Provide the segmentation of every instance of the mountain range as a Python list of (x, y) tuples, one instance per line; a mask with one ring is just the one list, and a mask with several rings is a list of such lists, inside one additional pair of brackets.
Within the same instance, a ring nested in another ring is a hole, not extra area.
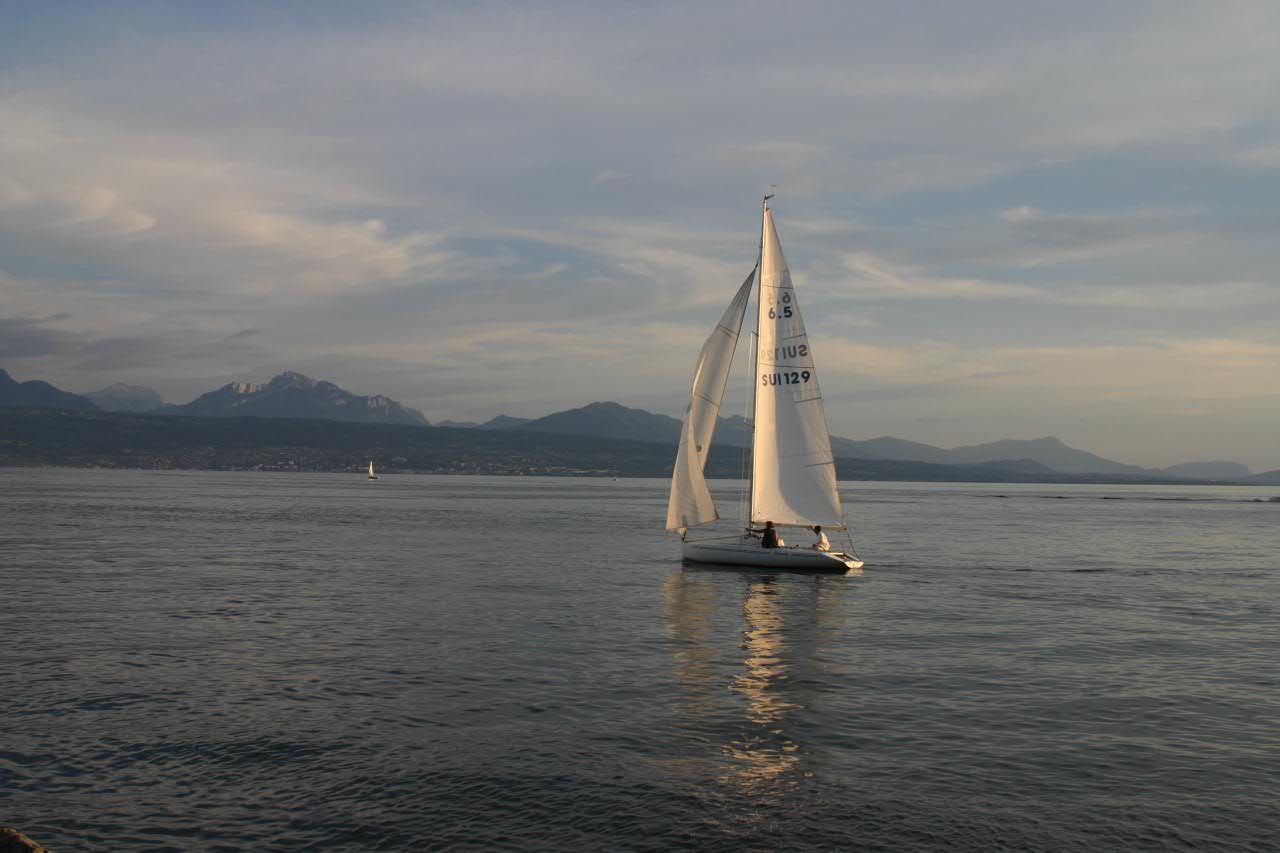
[(146, 412), (158, 410), (166, 405), (162, 395), (150, 388), (122, 383), (116, 383), (105, 388), (91, 392), (86, 392), (82, 396), (92, 401), (103, 411), (112, 412)]
[[(424, 413), (382, 395), (358, 396), (330, 383), (287, 370), (263, 385), (230, 383), (182, 405), (164, 405), (159, 394), (144, 387), (118, 384), (84, 395), (70, 394), (42, 381), (17, 382), (0, 369), (0, 406), (50, 407), (85, 411), (134, 412), (154, 411), (160, 414), (220, 418), (236, 417), (297, 418), (430, 427)], [(1051, 473), (1127, 477), (1158, 477), (1264, 483), (1277, 472), (1251, 476), (1247, 466), (1228, 461), (1194, 462), (1155, 470), (1113, 461), (1069, 446), (1056, 437), (1021, 440), (1009, 439), (975, 445), (946, 448), (885, 436), (860, 441), (832, 435), (832, 447), (836, 458), (910, 462), (942, 466), (981, 467), (1029, 476)], [(611, 402), (597, 402), (531, 419), (500, 415), (484, 422), (439, 421), (438, 426), (446, 428), (552, 434), (671, 445), (678, 442), (682, 425), (678, 419)], [(714, 442), (721, 448), (748, 446), (751, 434), (751, 422), (739, 415), (719, 420)]]
[[(832, 436), (832, 450), (838, 458), (910, 461), (946, 465), (981, 465), (1032, 462), (1058, 473), (1153, 476), (1164, 472), (1116, 462), (1069, 446), (1054, 437), (1025, 440), (1006, 440), (947, 449), (891, 437), (857, 440)], [(675, 418), (626, 407), (614, 402), (596, 402), (580, 408), (555, 413), (517, 425), (513, 429), (678, 443), (681, 432), (681, 422)], [(751, 423), (740, 415), (719, 419), (714, 439), (717, 445), (743, 447), (750, 442)]]
[[(1069, 446), (1054, 436), (1027, 440), (1009, 439), (948, 449), (888, 436), (862, 440), (831, 436), (832, 448), (836, 458), (847, 459), (919, 462), (943, 466), (981, 466), (1029, 475), (1054, 472), (1062, 474), (1195, 480), (1239, 481), (1264, 485), (1280, 484), (1280, 472), (1251, 475), (1249, 468), (1237, 462), (1217, 461), (1187, 463), (1163, 469), (1147, 468), (1118, 462)], [(585, 406), (502, 427), (507, 429), (678, 443), (682, 424), (675, 418), (623, 406), (615, 402), (595, 402)], [(740, 415), (719, 419), (714, 439), (717, 446), (745, 447), (750, 444), (751, 422)]]
[(1251, 473), (1248, 467), (1239, 463), (1219, 460), (1214, 461), (1179, 464), (1163, 469), (1164, 473), (1174, 477), (1182, 477), (1202, 479), (1239, 479), (1249, 477)]
[(415, 426), (430, 426), (429, 422), (421, 412), (382, 395), (360, 396), (351, 393), (330, 382), (316, 380), (296, 372), (286, 371), (265, 384), (231, 383), (207, 393), (184, 405), (163, 407), (159, 411), (164, 414), (212, 417), (289, 417), (365, 423), (382, 423)]
[[(300, 471), (348, 472), (362, 477), (369, 459), (378, 459), (382, 473), (490, 474), (543, 476), (668, 477), (674, 456), (671, 444), (523, 430), (427, 427), (298, 418), (169, 416), (155, 413), (115, 413), (29, 407), (0, 407), (0, 467), (64, 466), (98, 468)], [(949, 465), (907, 461), (837, 458), (837, 476), (842, 480), (989, 483), (1194, 483), (1149, 476), (1059, 474), (1032, 462), (980, 465)], [(732, 479), (741, 474), (741, 448), (713, 446), (705, 470), (711, 478)], [(1280, 471), (1261, 476), (1245, 482), (1280, 484)], [(1280, 502), (1280, 498), (1263, 497), (1254, 500)]]
[(4, 370), (0, 368), (0, 406), (17, 407), (44, 407), (86, 411), (95, 411), (99, 408), (90, 400), (82, 396), (61, 390), (46, 382), (38, 380), (17, 382)]
[(448, 420), (439, 421), (435, 424), (442, 427), (499, 430), (511, 429), (530, 421), (532, 419), (508, 416), (503, 413), (482, 423), (478, 422), (463, 422)]

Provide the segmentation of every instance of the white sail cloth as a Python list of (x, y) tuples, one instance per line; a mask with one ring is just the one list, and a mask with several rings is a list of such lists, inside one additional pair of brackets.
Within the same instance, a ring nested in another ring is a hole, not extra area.
[(760, 269), (757, 360), (754, 419), (752, 503), (751, 520), (756, 523), (772, 520), (775, 524), (812, 525), (845, 529), (828, 429), (811, 347), (773, 221), (772, 211), (765, 207)]
[(685, 412), (681, 438), (674, 469), (667, 515), (667, 530), (682, 530), (719, 519), (704, 476), (704, 469), (742, 324), (756, 274), (755, 269), (747, 277), (699, 354), (694, 376), (691, 401)]

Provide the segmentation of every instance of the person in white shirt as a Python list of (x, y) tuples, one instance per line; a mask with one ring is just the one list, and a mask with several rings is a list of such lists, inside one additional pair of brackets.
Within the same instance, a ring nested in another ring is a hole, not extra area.
[(822, 531), (821, 526), (814, 526), (812, 529), (817, 538), (811, 547), (817, 550), (826, 551), (830, 551), (830, 544), (828, 538)]

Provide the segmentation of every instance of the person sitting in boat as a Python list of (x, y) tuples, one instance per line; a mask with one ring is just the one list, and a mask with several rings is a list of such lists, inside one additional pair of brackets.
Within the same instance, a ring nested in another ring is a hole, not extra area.
[(826, 535), (822, 530), (821, 525), (816, 525), (811, 528), (817, 538), (811, 547), (814, 549), (822, 551), (830, 551), (831, 547), (828, 539)]
[(785, 544), (777, 532), (772, 521), (766, 521), (763, 529), (752, 529), (750, 533), (757, 533), (761, 535), (761, 544), (762, 548), (780, 548)]

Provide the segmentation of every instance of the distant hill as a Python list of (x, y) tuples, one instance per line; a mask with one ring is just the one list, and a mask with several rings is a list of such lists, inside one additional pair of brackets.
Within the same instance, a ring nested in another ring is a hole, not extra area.
[(1241, 482), (1245, 484), (1254, 485), (1280, 486), (1280, 469), (1257, 474), (1242, 479)]
[(515, 417), (500, 414), (485, 422), (443, 420), (435, 423), (436, 426), (449, 428), (470, 429), (495, 429), (502, 430), (516, 428), (528, 422), (532, 419)]
[(103, 411), (113, 412), (122, 411), (145, 412), (157, 410), (166, 404), (159, 393), (150, 388), (122, 383), (116, 383), (98, 391), (88, 392), (82, 395), (91, 400)]
[[(848, 455), (863, 458), (894, 459), (927, 462), (937, 464), (953, 464), (951, 451), (921, 443), (885, 436), (866, 440), (855, 440), (833, 437), (833, 450), (839, 455)], [(989, 459), (997, 459), (1013, 457), (1017, 454), (1006, 454), (994, 453)], [(966, 459), (962, 462), (973, 463), (985, 461), (981, 459)]]
[[(636, 477), (669, 477), (674, 459), (672, 444), (520, 430), (485, 430), (342, 422), (324, 419), (253, 417), (175, 417), (153, 413), (71, 412), (37, 408), (0, 408), (0, 466), (63, 466), (119, 468), (351, 472), (354, 481), (363, 482), (368, 459), (375, 459), (382, 475), (404, 472), (467, 474)], [(837, 458), (837, 474), (840, 479), (933, 482), (1039, 483), (1176, 482), (1166, 479), (1118, 475), (1074, 475), (1034, 470), (1036, 463), (1019, 460), (960, 466), (907, 461)], [(741, 451), (735, 447), (713, 447), (706, 466), (709, 477), (729, 479), (740, 476)]]
[[(1139, 467), (1116, 462), (1068, 446), (1055, 437), (1030, 440), (1003, 440), (984, 444), (947, 449), (912, 441), (886, 436), (865, 440), (855, 440), (832, 435), (832, 452), (838, 457), (911, 461), (945, 465), (1003, 465), (1011, 460), (1036, 463), (1047, 470), (1068, 473), (1128, 474), (1146, 476), (1155, 473)], [(723, 430), (729, 434), (731, 443), (746, 443), (750, 423), (740, 416), (721, 421), (717, 431), (717, 442)]]
[(949, 464), (979, 463), (994, 459), (1024, 458), (1033, 459), (1060, 473), (1119, 474), (1148, 475), (1155, 473), (1141, 467), (1115, 462), (1088, 452), (1069, 447), (1057, 438), (1047, 437), (1031, 440), (1005, 440), (951, 449), (945, 461)]
[(381, 395), (367, 397), (355, 395), (329, 382), (315, 380), (295, 372), (284, 372), (263, 385), (232, 383), (208, 393), (185, 405), (164, 407), (163, 414), (214, 417), (260, 417), (321, 419), (352, 422), (428, 426), (429, 422), (421, 412)]
[(559, 412), (514, 426), (517, 431), (542, 432), (678, 444), (681, 432), (681, 422), (671, 417), (626, 407), (614, 402), (595, 402), (583, 407)]
[(59, 389), (49, 383), (38, 380), (31, 380), (19, 383), (4, 370), (0, 368), (0, 406), (15, 407), (44, 407), (88, 411), (97, 411), (99, 406), (85, 397)]
[[(1280, 484), (1280, 472), (1249, 476), (1247, 467), (1231, 462), (1188, 463), (1159, 471), (1123, 464), (1071, 447), (1053, 436), (1031, 440), (1006, 440), (949, 449), (887, 436), (862, 441), (832, 436), (832, 449), (843, 464), (856, 459), (864, 476), (889, 474), (907, 479), (932, 476), (948, 480), (969, 475), (987, 481), (1002, 476), (1035, 480), (1056, 474), (1146, 479), (1160, 478), (1230, 480), (1260, 484)], [(425, 427), (430, 425), (422, 413), (384, 396), (359, 397), (329, 382), (315, 380), (295, 372), (284, 372), (263, 386), (233, 382), (184, 405), (159, 407), (160, 396), (150, 389), (119, 384), (92, 393), (108, 411), (157, 411), (163, 414), (221, 418), (235, 417), (298, 418)], [(675, 418), (611, 402), (598, 402), (532, 419), (499, 415), (483, 423), (445, 421), (439, 426), (461, 430), (540, 433), (672, 445), (678, 442), (682, 423)], [(93, 401), (38, 381), (18, 383), (0, 369), (0, 405), (57, 407), (91, 411), (98, 410)], [(751, 422), (739, 414), (719, 420), (714, 446), (739, 458), (738, 448), (749, 445)], [(943, 467), (928, 473), (907, 463)], [(891, 464), (871, 466), (872, 460)]]
[[(832, 452), (839, 458), (896, 460), (958, 466), (1005, 464), (1010, 460), (1033, 462), (1058, 473), (1158, 476), (1159, 472), (1117, 462), (1071, 447), (1052, 437), (1029, 440), (1006, 440), (948, 449), (886, 436), (867, 440), (856, 440), (832, 436)], [(682, 423), (675, 418), (625, 406), (614, 402), (596, 402), (584, 407), (559, 412), (518, 425), (514, 429), (678, 443)], [(746, 446), (750, 441), (750, 422), (739, 414), (719, 420), (714, 439), (715, 446)]]
[(512, 429), (529, 422), (532, 419), (526, 418), (514, 417), (503, 414), (499, 414), (493, 418), (479, 425), (480, 428), (487, 429)]
[(669, 476), (674, 455), (668, 445), (532, 432), (444, 428), (394, 424), (341, 422), (330, 419), (174, 416), (152, 413), (65, 412), (30, 408), (0, 408), (0, 466), (55, 466), (160, 469), (308, 471), (349, 471), (363, 483), (369, 459), (375, 459), (380, 475), (408, 472), (458, 474), (645, 477)]
[(1227, 461), (1211, 461), (1179, 464), (1163, 469), (1163, 473), (1175, 477), (1194, 478), (1210, 480), (1234, 480), (1249, 477), (1251, 472), (1248, 467), (1239, 463)]
[(727, 418), (719, 418), (713, 439), (713, 443), (719, 445), (742, 447), (750, 446), (752, 422), (741, 415), (733, 415)]
[(1053, 469), (1039, 462), (1029, 459), (1021, 459), (1017, 460), (994, 460), (976, 464), (968, 463), (954, 467), (965, 469), (979, 469), (995, 471), (1001, 471), (1014, 474), (1029, 475), (1051, 475), (1056, 473)]

